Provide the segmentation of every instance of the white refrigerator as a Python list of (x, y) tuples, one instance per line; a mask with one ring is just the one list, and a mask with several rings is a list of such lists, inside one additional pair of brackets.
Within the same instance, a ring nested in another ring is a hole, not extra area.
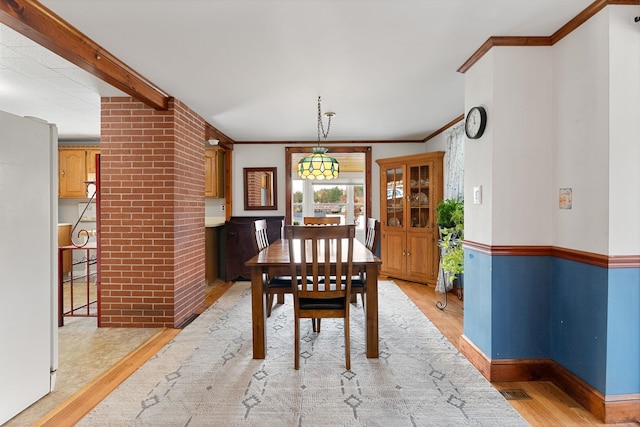
[(57, 365), (57, 224), (58, 220), (57, 183), (57, 130), (55, 126), (34, 118), (26, 118), (0, 111), (0, 425), (7, 421), (53, 390)]

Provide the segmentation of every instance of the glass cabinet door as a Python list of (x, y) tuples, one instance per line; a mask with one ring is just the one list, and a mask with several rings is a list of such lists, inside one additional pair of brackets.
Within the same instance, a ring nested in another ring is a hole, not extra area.
[(430, 228), (432, 225), (430, 220), (431, 216), (430, 207), (430, 164), (408, 166), (408, 179), (409, 189), (408, 193), (409, 207), (409, 222), (408, 226), (414, 228)]
[(397, 227), (402, 228), (404, 225), (405, 202), (404, 185), (404, 172), (403, 167), (387, 168), (386, 171), (386, 191), (387, 227)]

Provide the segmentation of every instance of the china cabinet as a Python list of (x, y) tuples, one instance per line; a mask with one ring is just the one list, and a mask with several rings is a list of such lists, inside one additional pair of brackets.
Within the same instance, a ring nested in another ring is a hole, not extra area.
[(443, 198), (443, 162), (444, 152), (433, 152), (422, 154), (376, 160), (380, 167), (381, 211), (381, 274), (407, 280), (435, 285), (437, 279), (439, 256), (438, 243), (438, 230), (435, 211), (438, 201)]

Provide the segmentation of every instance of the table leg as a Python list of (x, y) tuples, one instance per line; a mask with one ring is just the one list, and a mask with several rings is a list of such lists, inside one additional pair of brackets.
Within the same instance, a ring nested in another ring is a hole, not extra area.
[(379, 358), (379, 352), (378, 317), (378, 266), (374, 264), (366, 266), (366, 277), (367, 279), (365, 291), (366, 292), (365, 303), (366, 329), (365, 327), (366, 341), (366, 352), (367, 358)]
[(265, 290), (262, 279), (262, 269), (259, 267), (252, 267), (251, 272), (252, 323), (253, 333), (253, 359), (264, 359), (266, 354), (266, 332), (265, 328), (266, 322), (266, 310), (265, 303), (266, 297)]

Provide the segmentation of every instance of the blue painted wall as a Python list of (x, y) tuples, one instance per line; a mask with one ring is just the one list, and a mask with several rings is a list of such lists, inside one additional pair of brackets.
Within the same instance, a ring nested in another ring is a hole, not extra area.
[(464, 335), (472, 342), (487, 356), (491, 356), (492, 335), (492, 291), (491, 268), (491, 256), (471, 250), (465, 249), (465, 259), (464, 266), (465, 272)]
[(610, 269), (547, 256), (491, 256), (465, 248), (465, 302), (464, 333), (481, 351), (492, 359), (552, 359), (605, 395), (640, 393), (640, 268)]
[(605, 393), (606, 371), (607, 323), (607, 269), (564, 259), (554, 258), (553, 263), (553, 295), (552, 324), (552, 358), (557, 362), (601, 392)]
[(550, 336), (551, 272), (550, 257), (520, 256), (500, 256), (493, 258), (492, 284), (493, 288), (493, 341), (491, 357), (499, 359), (528, 358), (551, 358)]
[(609, 269), (609, 284), (607, 341), (606, 394), (617, 394), (638, 393), (640, 389), (640, 269)]

